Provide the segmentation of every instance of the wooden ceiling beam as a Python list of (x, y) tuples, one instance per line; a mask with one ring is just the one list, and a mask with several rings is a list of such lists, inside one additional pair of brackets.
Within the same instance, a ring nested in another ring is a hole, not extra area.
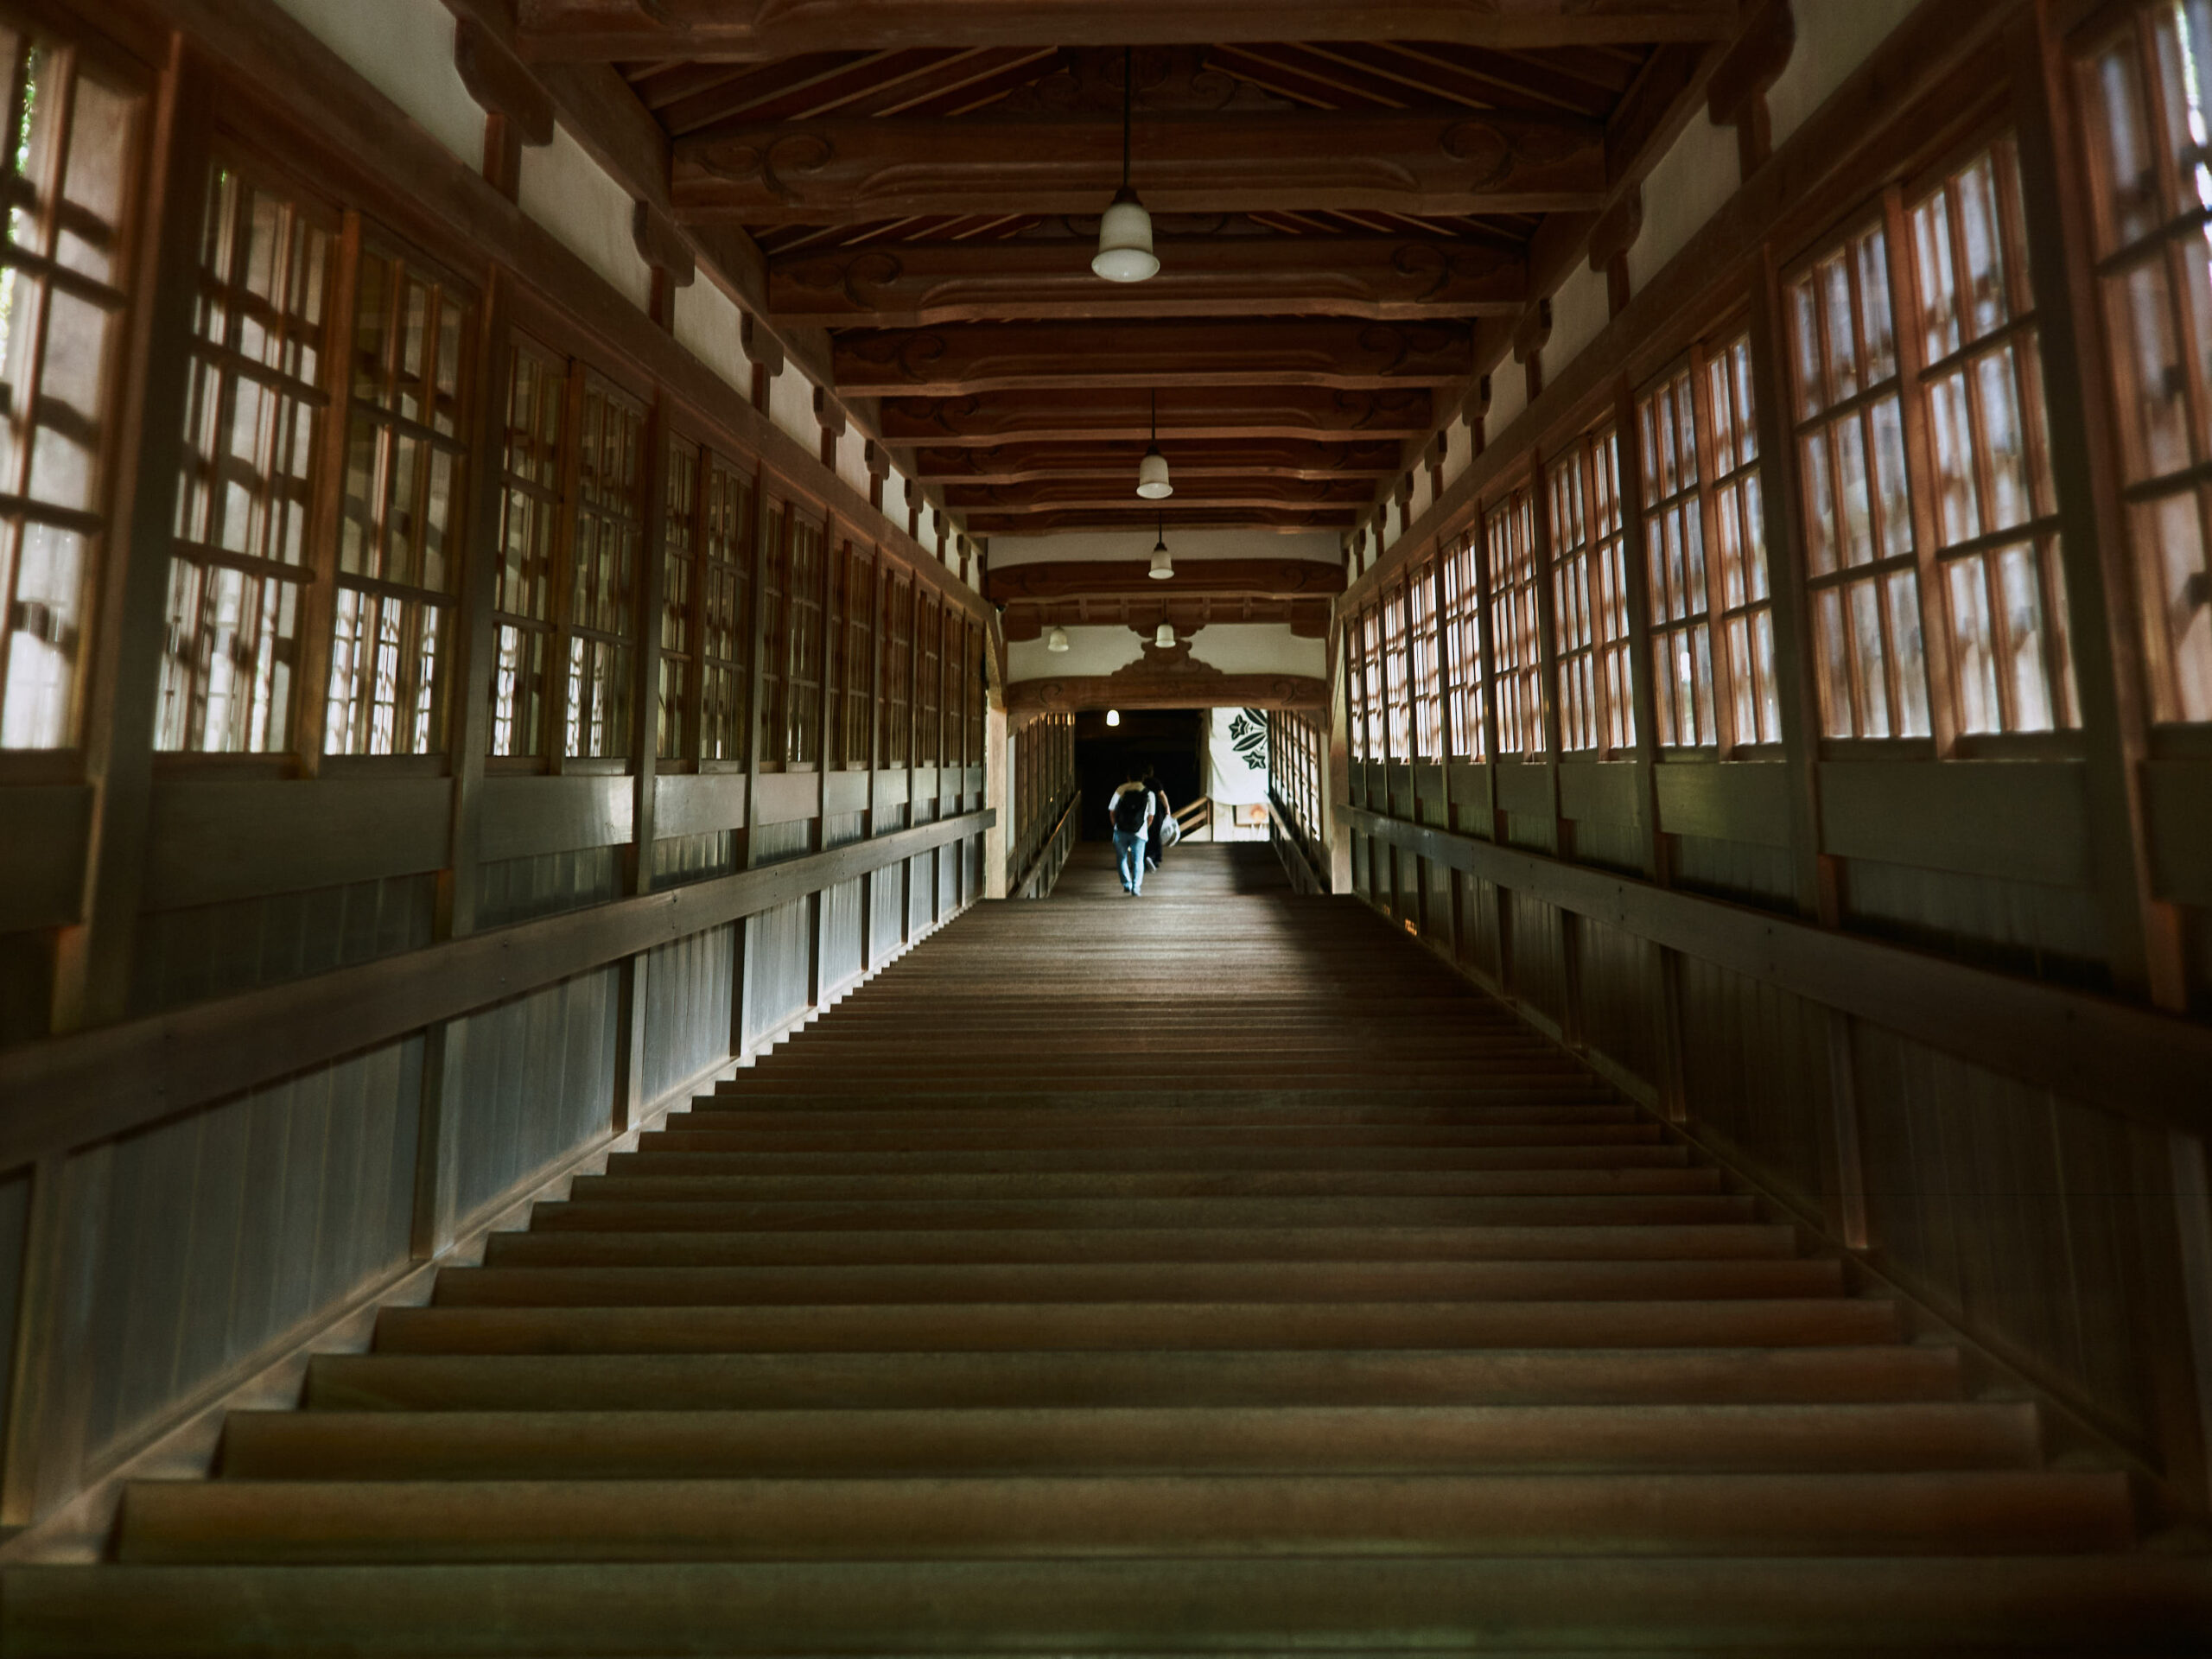
[[(1204, 385), (1161, 387), (1157, 397), (1157, 428), (1163, 439), (1177, 436), (1352, 443), (1426, 437), (1436, 423), (1437, 401), (1427, 387), (1351, 391), (1310, 386), (1262, 387)], [(886, 400), (880, 410), (884, 439), (892, 445), (956, 448), (1147, 438), (1152, 428), (1153, 400), (1146, 388), (1105, 388), (1074, 398), (1047, 390), (935, 397), (901, 397)]]
[(1156, 594), (1144, 596), (1080, 598), (1052, 602), (1014, 601), (1001, 611), (1001, 634), (1010, 643), (1036, 640), (1052, 627), (1127, 626), (1148, 636), (1166, 620), (1185, 639), (1206, 627), (1233, 624), (1288, 626), (1295, 638), (1325, 639), (1331, 614), (1330, 599), (1278, 599), (1243, 595), (1164, 597)]
[[(1135, 496), (1133, 473), (1117, 480), (1053, 479), (1010, 485), (947, 484), (943, 490), (948, 508), (995, 513), (1029, 513), (1089, 508), (1112, 510), (1128, 505), (1154, 512), (1159, 504)], [(1360, 507), (1372, 500), (1373, 481), (1363, 478), (1318, 481), (1276, 476), (1257, 475), (1227, 479), (1184, 479), (1172, 498), (1186, 508), (1297, 507), (1300, 508)]]
[(1092, 244), (1071, 238), (875, 244), (770, 258), (769, 302), (779, 319), (830, 326), (925, 327), (976, 321), (1049, 321), (1113, 318), (1322, 315), (1404, 321), (1484, 315), (1516, 315), (1528, 302), (1525, 264), (1503, 250), (1440, 238), (1235, 236), (1159, 241), (1163, 270), (1147, 283), (1123, 284), (1103, 283), (1090, 270)]
[(1466, 325), (1441, 321), (1398, 323), (1325, 320), (1144, 321), (1076, 323), (956, 324), (936, 329), (850, 331), (833, 340), (833, 371), (839, 392), (849, 395), (955, 397), (1025, 389), (1284, 386), (1363, 390), (1446, 385), (1473, 372), (1473, 334)]
[(1151, 579), (1148, 560), (1067, 560), (1017, 563), (991, 569), (985, 579), (984, 595), (995, 604), (1056, 602), (1081, 597), (1146, 598), (1249, 595), (1266, 598), (1324, 597), (1344, 592), (1346, 575), (1341, 563), (1313, 560), (1192, 558), (1178, 565), (1175, 577), (1165, 582)]
[[(1599, 208), (1607, 186), (1604, 127), (1586, 118), (1434, 109), (1299, 113), (1147, 114), (1135, 129), (1135, 180), (1154, 213), (1383, 212), (1421, 219)], [(1123, 130), (1118, 113), (1033, 118), (832, 119), (713, 126), (676, 141), (671, 152), (671, 194), (682, 220), (762, 227), (834, 225), (933, 215), (1098, 213), (1121, 184)]]
[(772, 60), (867, 44), (874, 48), (1093, 45), (1407, 40), (1503, 49), (1713, 39), (1727, 34), (1736, 22), (1733, 0), (1416, 0), (1382, 6), (1370, 0), (1217, 0), (1198, 6), (1183, 0), (1027, 0), (948, 4), (946, 0), (519, 0), (518, 10), (526, 54), (541, 60)]
[[(1170, 458), (1175, 479), (1185, 480), (1243, 477), (1258, 474), (1316, 480), (1393, 478), (1402, 469), (1402, 444), (1394, 439), (1337, 445), (1283, 439), (1225, 440), (1179, 438), (1173, 442)], [(1141, 435), (1127, 439), (1054, 444), (1029, 443), (989, 447), (937, 447), (917, 449), (913, 456), (913, 474), (927, 481), (1012, 486), (1050, 479), (1092, 479), (1133, 484), (1145, 440)]]
[(1289, 532), (1351, 530), (1360, 515), (1355, 509), (1244, 508), (1184, 508), (1162, 511), (1161, 505), (1131, 499), (1127, 509), (1066, 508), (1036, 513), (969, 513), (966, 528), (972, 537), (1028, 536), (1078, 530), (1117, 530), (1149, 535), (1163, 522), (1168, 535), (1182, 531), (1229, 529)]

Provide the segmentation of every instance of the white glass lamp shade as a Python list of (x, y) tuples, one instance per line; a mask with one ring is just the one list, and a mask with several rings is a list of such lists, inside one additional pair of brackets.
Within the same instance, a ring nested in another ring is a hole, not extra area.
[(1157, 649), (1172, 649), (1177, 643), (1176, 632), (1170, 622), (1163, 620), (1157, 627), (1154, 643)]
[(1110, 709), (1106, 712), (1105, 721), (1109, 728), (1117, 727), (1121, 724), (1121, 717), (1118, 709)]
[(1154, 444), (1149, 448), (1141, 461), (1136, 492), (1139, 496), (1149, 499), (1165, 499), (1173, 493), (1167, 461)]
[(1055, 626), (1048, 633), (1046, 643), (1048, 652), (1058, 653), (1066, 652), (1070, 648), (1069, 637), (1065, 628)]
[(1151, 579), (1162, 580), (1172, 579), (1174, 574), (1172, 558), (1165, 545), (1156, 545), (1152, 555), (1148, 573)]
[(1102, 217), (1098, 250), (1091, 264), (1095, 275), (1113, 282), (1132, 283), (1147, 280), (1158, 272), (1160, 264), (1154, 251), (1152, 226), (1149, 215), (1132, 190), (1123, 188)]

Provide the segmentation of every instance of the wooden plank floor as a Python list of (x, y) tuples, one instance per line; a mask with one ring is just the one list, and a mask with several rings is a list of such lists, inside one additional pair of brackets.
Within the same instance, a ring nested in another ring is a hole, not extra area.
[(965, 1653), (2187, 1651), (2212, 1640), (2212, 1586), (2201, 1558), (2140, 1550), (2128, 1481), (2114, 1470), (2048, 1465), (2032, 1404), (1968, 1396), (1958, 1353), (1924, 1341), (1653, 1122), (1360, 906), (1292, 897), (1262, 846), (1181, 849), (1133, 901), (1100, 848), (1084, 848), (1052, 901), (988, 906), (958, 920), (819, 1023), (492, 1244), (484, 1266), (442, 1273), (431, 1306), (385, 1312), (370, 1354), (317, 1359), (300, 1410), (233, 1415), (217, 1478), (133, 1486), (106, 1566), (11, 1569), (0, 1582), (0, 1651), (12, 1655), (622, 1655)]

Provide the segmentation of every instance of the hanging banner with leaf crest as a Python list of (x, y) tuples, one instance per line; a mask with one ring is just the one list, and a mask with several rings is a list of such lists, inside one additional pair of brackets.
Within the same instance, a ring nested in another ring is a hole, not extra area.
[(1209, 792), (1217, 804), (1234, 805), (1263, 804), (1268, 798), (1267, 715), (1262, 709), (1217, 708), (1211, 711)]

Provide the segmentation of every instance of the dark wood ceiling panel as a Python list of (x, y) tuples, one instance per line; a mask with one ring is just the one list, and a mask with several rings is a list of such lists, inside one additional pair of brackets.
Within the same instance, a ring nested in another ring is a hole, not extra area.
[[(1078, 598), (1163, 598), (1162, 584), (1150, 576), (1148, 559), (1026, 562), (991, 569), (985, 578), (984, 595), (995, 603), (1046, 603)], [(1346, 578), (1343, 566), (1333, 562), (1294, 559), (1208, 558), (1187, 561), (1178, 569), (1176, 594), (1198, 594), (1214, 597), (1324, 598), (1344, 591)]]
[(1147, 437), (1155, 419), (1163, 442), (1183, 436), (1352, 442), (1419, 438), (1435, 425), (1436, 401), (1427, 388), (1350, 392), (1309, 385), (1249, 387), (1205, 385), (1160, 388), (1154, 399), (1143, 389), (1097, 389), (1074, 398), (1059, 391), (1013, 391), (957, 397), (893, 397), (881, 405), (881, 425), (887, 442), (941, 447), (993, 446), (1011, 442), (1074, 442)]
[[(1608, 207), (1623, 169), (1688, 98), (1705, 45), (1734, 28), (1734, 0), (518, 0), (525, 53), (547, 60), (635, 55), (623, 73), (671, 138), (671, 195), (679, 219), (747, 260), (779, 325), (826, 332), (840, 397), (880, 398), (880, 435), (979, 537), (1111, 525), (1149, 531), (1161, 510), (1134, 497), (1135, 469), (1154, 424), (1178, 484), (1165, 516), (1169, 526), (1346, 529), (1402, 480), (1423, 442), (1531, 300), (1530, 263), (1549, 219)], [(1123, 99), (1131, 101), (1133, 181), (1152, 213), (1160, 274), (1142, 284), (1104, 283), (1089, 270), (1103, 212), (1122, 177)]]

